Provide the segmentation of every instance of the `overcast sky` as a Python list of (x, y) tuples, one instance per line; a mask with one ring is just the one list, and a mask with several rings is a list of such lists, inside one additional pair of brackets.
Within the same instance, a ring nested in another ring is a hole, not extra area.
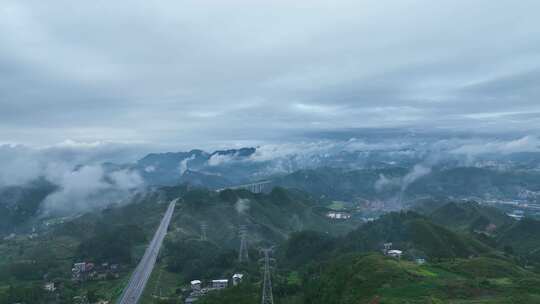
[(106, 141), (150, 144), (179, 143), (195, 146), (205, 142), (224, 141), (234, 142), (286, 138), (296, 134), (345, 128), (387, 127), (444, 128), (463, 130), (537, 132), (540, 128), (540, 0), (369, 1), (165, 1), (111, 1), (1, 0), (0, 5), (0, 143), (19, 143), (41, 146), (66, 141)]

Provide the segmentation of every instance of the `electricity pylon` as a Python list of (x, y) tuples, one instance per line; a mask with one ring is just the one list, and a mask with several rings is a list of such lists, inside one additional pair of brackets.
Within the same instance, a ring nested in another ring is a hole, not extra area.
[(264, 273), (263, 278), (263, 286), (261, 302), (263, 304), (274, 304), (272, 291), (271, 276), (271, 263), (275, 260), (269, 257), (274, 248), (265, 248), (260, 250), (264, 257), (264, 258), (260, 260), (264, 263), (263, 270)]
[(201, 235), (200, 237), (201, 241), (207, 241), (207, 232), (208, 224), (207, 226), (206, 222), (201, 222), (200, 227), (201, 231)]
[(247, 230), (247, 226), (243, 225), (239, 227), (240, 244), (238, 261), (241, 263), (249, 261), (248, 247), (247, 240), (247, 234), (248, 234)]

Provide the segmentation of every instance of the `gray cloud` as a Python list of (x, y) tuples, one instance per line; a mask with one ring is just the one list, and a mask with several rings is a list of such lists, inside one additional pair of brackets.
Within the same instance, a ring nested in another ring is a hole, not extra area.
[(141, 190), (144, 182), (139, 174), (130, 170), (118, 170), (111, 172), (106, 172), (101, 162), (106, 161), (124, 161), (135, 160), (141, 152), (141, 145), (135, 145), (105, 142), (84, 142), (66, 141), (56, 145), (39, 148), (35, 148), (19, 145), (0, 145), (0, 187), (24, 185), (39, 178), (45, 179), (59, 188), (47, 197), (41, 207), (41, 215), (62, 214), (73, 214), (124, 202), (130, 197), (133, 192)]
[[(70, 138), (79, 141), (130, 141), (198, 146), (219, 141), (239, 142), (283, 139), (283, 134), (291, 135), (308, 131), (358, 127), (420, 127), (481, 130), (485, 132), (535, 130), (540, 128), (537, 78), (540, 67), (540, 27), (536, 12), (540, 9), (538, 1), (455, 1), (444, 3), (429, 1), (315, 1), (305, 2), (276, 1), (265, 3), (242, 1), (227, 2), (167, 1), (156, 3), (133, 1), (75, 3), (67, 0), (43, 1), (24, 1), (6, 0), (0, 7), (0, 141), (44, 145)], [(515, 115), (527, 116), (526, 120), (516, 119)]]
[(248, 199), (239, 198), (235, 204), (235, 208), (238, 213), (240, 214), (244, 214), (249, 211), (250, 207), (250, 200)]
[[(137, 144), (105, 142), (78, 142), (69, 140), (54, 145), (38, 148), (21, 145), (5, 144), (0, 146), (0, 187), (15, 185), (22, 185), (40, 177), (46, 178), (53, 182), (63, 179), (61, 177), (72, 172), (77, 167), (82, 165), (100, 167), (102, 162), (113, 162), (124, 163), (134, 161), (142, 156), (147, 147), (143, 145)], [(120, 184), (124, 184), (129, 181), (120, 176), (116, 176)]]
[(59, 186), (59, 190), (47, 196), (41, 207), (43, 216), (54, 214), (71, 214), (93, 210), (109, 206), (113, 204), (126, 203), (131, 193), (143, 184), (142, 178), (135, 172), (124, 170), (117, 171), (107, 175), (101, 166), (84, 166), (74, 170), (57, 170), (60, 168), (49, 168), (50, 171), (46, 178), (55, 184)]
[(450, 153), (459, 154), (463, 154), (473, 156), (481, 154), (492, 153), (506, 154), (524, 152), (540, 152), (540, 138), (533, 136), (526, 136), (518, 139), (507, 141), (498, 140), (494, 141), (479, 141), (466, 143), (450, 151)]

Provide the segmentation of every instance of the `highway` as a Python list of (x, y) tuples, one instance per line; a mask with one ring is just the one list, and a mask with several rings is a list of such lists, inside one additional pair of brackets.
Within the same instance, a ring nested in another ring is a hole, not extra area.
[(155, 265), (159, 251), (167, 232), (174, 210), (177, 199), (170, 203), (166, 212), (162, 219), (160, 224), (153, 238), (138, 265), (134, 271), (127, 286), (125, 288), (120, 298), (117, 303), (120, 304), (134, 304), (138, 303)]

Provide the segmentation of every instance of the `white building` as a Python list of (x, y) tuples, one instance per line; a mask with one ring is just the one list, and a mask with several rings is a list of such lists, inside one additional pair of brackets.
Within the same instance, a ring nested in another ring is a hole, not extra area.
[(53, 282), (49, 282), (45, 283), (43, 287), (45, 291), (52, 292), (56, 291), (55, 283)]
[(233, 282), (233, 285), (236, 286), (240, 283), (241, 283), (242, 280), (244, 275), (242, 274), (234, 274), (232, 278)]
[(327, 213), (327, 217), (333, 219), (338, 219), (343, 220), (352, 218), (351, 217), (351, 215), (349, 213), (341, 212), (332, 211)]
[(223, 289), (228, 287), (228, 280), (226, 279), (220, 279), (216, 280), (212, 280), (212, 288), (215, 289)]
[(191, 288), (194, 291), (200, 291), (202, 286), (202, 282), (199, 280), (194, 280), (190, 282)]
[(401, 258), (401, 257), (403, 253), (401, 250), (389, 250), (387, 253), (387, 255), (393, 257), (397, 258)]
[(524, 215), (524, 211), (520, 210), (513, 210), (513, 212), (509, 213), (507, 213), (507, 217), (508, 216), (516, 220), (520, 220), (523, 219)]

